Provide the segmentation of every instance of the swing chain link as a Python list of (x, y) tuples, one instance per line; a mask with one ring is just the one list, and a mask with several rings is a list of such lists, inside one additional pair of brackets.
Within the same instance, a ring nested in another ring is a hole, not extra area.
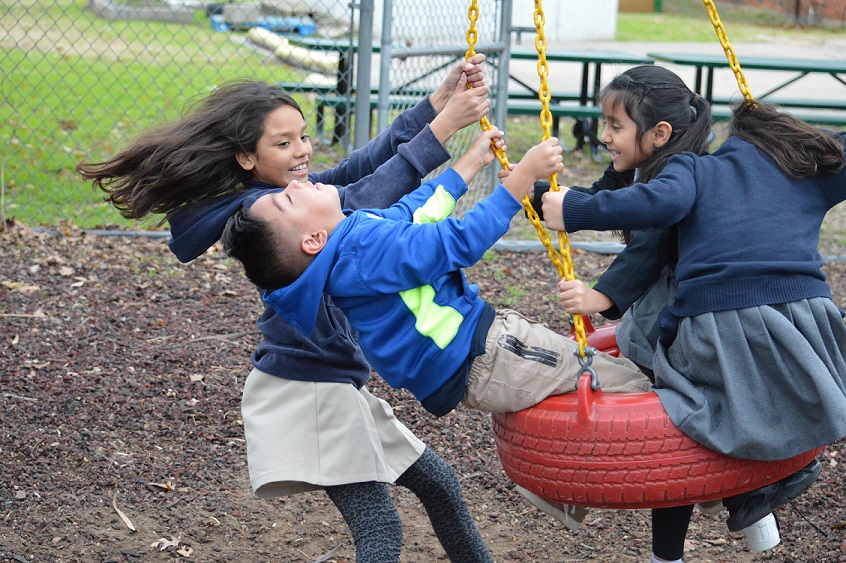
[[(552, 117), (549, 107), (551, 99), (551, 93), (548, 80), (549, 76), (549, 65), (546, 57), (545, 16), (542, 0), (535, 0), (535, 7), (533, 15), (536, 29), (536, 35), (535, 44), (538, 55), (537, 71), (540, 81), (538, 96), (542, 106), (540, 117), (540, 122), (544, 132), (543, 137), (544, 142), (552, 136)], [(553, 250), (551, 242), (547, 248), (549, 255), (556, 267), (561, 278), (568, 280), (574, 280), (575, 276), (570, 245), (566, 232), (558, 231), (558, 251)], [(582, 314), (573, 314), (572, 318), (576, 339), (579, 345), (579, 358), (585, 357), (587, 346), (586, 334)], [(531, 207), (531, 200), (527, 197), (524, 201), (524, 205), (527, 209), (527, 216), (531, 222), (537, 221), (535, 227), (539, 234), (543, 232), (541, 240), (549, 241), (536, 213)], [(557, 174), (553, 174), (549, 177), (550, 191), (557, 192), (559, 188), (557, 180)]]
[(468, 46), (468, 50), (465, 59), (466, 60), (475, 54), (475, 45), (478, 39), (478, 33), (476, 27), (476, 22), (478, 21), (479, 11), (477, 0), (472, 0), (469, 8), (468, 9), (468, 16), (470, 23), (466, 36)]
[[(476, 26), (479, 15), (478, 0), (472, 0), (468, 12), (468, 16), (470, 23), (466, 36), (468, 44), (468, 49), (465, 55), (465, 61), (475, 54), (475, 45), (478, 39), (478, 34)], [(504, 151), (500, 148), (491, 143), (491, 147), (497, 159), (504, 170), (510, 170), (510, 164)], [(485, 115), (480, 120), (480, 126), (483, 131), (489, 131), (492, 127), (491, 123)], [(468, 85), (468, 89), (472, 87)]]
[[(538, 92), (539, 99), (542, 103), (542, 109), (540, 113), (540, 122), (544, 132), (543, 141), (551, 137), (552, 116), (548, 106), (551, 99), (551, 95), (548, 84), (549, 67), (546, 57), (545, 18), (545, 14), (543, 10), (541, 2), (536, 0), (533, 18), (536, 26), (536, 34), (535, 45), (538, 53), (537, 70), (540, 81)], [(557, 192), (557, 181), (555, 188)]]
[(716, 6), (712, 0), (702, 0), (708, 12), (708, 15), (726, 55), (730, 67), (734, 74), (738, 84), (739, 89), (747, 104), (754, 108), (755, 106), (755, 101), (739, 63), (733, 48), (730, 43), (725, 29), (721, 21), (717, 12)]

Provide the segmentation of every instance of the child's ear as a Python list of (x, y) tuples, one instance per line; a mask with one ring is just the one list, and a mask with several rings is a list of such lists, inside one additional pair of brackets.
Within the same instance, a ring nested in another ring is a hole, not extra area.
[(310, 255), (317, 255), (325, 246), (328, 239), (328, 231), (324, 230), (314, 231), (315, 232), (306, 233), (303, 237), (301, 244), (301, 248), (304, 253)]
[(255, 167), (255, 163), (253, 158), (253, 154), (248, 152), (237, 152), (236, 155), (236, 159), (239, 165), (245, 170), (250, 171)]
[(665, 121), (661, 121), (653, 127), (653, 144), (656, 149), (663, 147), (670, 139), (673, 130), (672, 125)]

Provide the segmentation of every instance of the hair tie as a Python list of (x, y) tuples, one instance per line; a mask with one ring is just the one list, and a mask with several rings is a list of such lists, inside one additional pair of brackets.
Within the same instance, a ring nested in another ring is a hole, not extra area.
[(691, 120), (692, 122), (698, 120), (698, 111), (696, 107), (697, 102), (699, 101), (700, 97), (698, 93), (694, 93), (693, 98), (690, 104), (691, 113), (692, 117)]

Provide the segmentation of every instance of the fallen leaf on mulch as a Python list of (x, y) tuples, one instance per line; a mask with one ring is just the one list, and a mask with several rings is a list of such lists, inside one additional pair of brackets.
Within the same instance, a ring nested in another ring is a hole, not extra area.
[(117, 493), (114, 494), (112, 501), (112, 505), (115, 511), (127, 527), (129, 529), (134, 532), (136, 529), (133, 524), (127, 516), (118, 508), (116, 503)]

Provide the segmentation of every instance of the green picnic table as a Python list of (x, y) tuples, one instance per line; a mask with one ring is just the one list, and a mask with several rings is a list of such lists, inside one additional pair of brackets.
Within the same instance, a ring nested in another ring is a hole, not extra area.
[[(600, 112), (597, 106), (599, 92), (602, 86), (602, 66), (611, 64), (622, 65), (653, 64), (651, 57), (613, 51), (546, 50), (546, 57), (553, 83), (557, 65), (570, 63), (579, 65), (578, 89), (551, 92), (554, 135), (558, 133), (560, 117), (572, 117), (583, 122), (574, 125), (574, 130), (584, 131), (577, 138), (576, 148), (581, 147), (587, 138), (595, 153), (599, 145), (596, 135)], [(317, 93), (319, 129), (323, 128), (324, 121), (321, 114), (324, 107), (332, 107), (335, 111), (335, 125), (333, 140), (341, 140), (348, 127), (352, 88), (349, 81), (352, 58), (360, 49), (358, 42), (341, 39), (314, 37), (289, 38), (290, 44), (314, 50), (339, 53), (336, 83), (334, 87)], [(520, 86), (520, 91), (508, 91), (508, 109), (510, 113), (523, 114), (540, 113), (541, 103), (537, 99), (538, 87), (530, 85), (510, 73), (510, 79)], [(419, 46), (391, 45), (391, 55), (401, 57), (428, 56), (445, 56), (457, 61), (466, 54), (465, 45)], [(497, 67), (503, 46), (498, 44), (480, 44), (475, 46), (475, 52), (488, 54), (488, 62)], [(535, 49), (515, 48), (510, 50), (510, 62), (520, 60), (538, 60), (538, 54)], [(414, 93), (410, 84), (391, 89), (391, 95), (403, 103), (407, 103), (407, 95)], [(374, 42), (369, 46), (373, 53), (381, 53), (382, 43)], [(371, 91), (371, 109), (376, 105), (375, 91)], [(428, 72), (440, 70), (443, 65)]]
[[(651, 57), (615, 51), (567, 50), (547, 49), (545, 53), (551, 81), (555, 82), (556, 65), (571, 63), (580, 65), (579, 89), (576, 98), (577, 104), (558, 103), (552, 108), (553, 122), (553, 135), (557, 135), (560, 117), (571, 117), (577, 119), (572, 129), (576, 142), (574, 149), (578, 149), (586, 144), (590, 145), (593, 158), (598, 160), (598, 151), (602, 144), (598, 137), (598, 117), (602, 115), (598, 103), (598, 97), (603, 84), (602, 73), (603, 65), (631, 65), (654, 64)], [(537, 49), (515, 48), (510, 51), (510, 60), (538, 60)], [(534, 107), (533, 103), (512, 103), (509, 95), (509, 113), (527, 113)], [(511, 74), (511, 78), (525, 88), (537, 94), (537, 89), (519, 80)], [(536, 102), (537, 111), (540, 112), (540, 102)]]
[[(779, 83), (762, 93), (756, 93), (753, 81), (749, 86), (754, 98), (781, 106), (813, 111), (803, 114), (793, 114), (800, 118), (817, 123), (838, 124), (846, 124), (846, 95), (832, 99), (824, 99), (812, 97), (795, 97), (773, 96), (788, 86), (808, 77), (826, 75), (846, 87), (846, 60), (802, 59), (774, 57), (738, 57), (738, 63), (743, 71), (755, 70), (770, 71), (781, 75)], [(715, 69), (727, 69), (731, 72), (732, 80), (736, 80), (727, 59), (724, 55), (710, 55), (690, 53), (655, 52), (649, 54), (654, 60), (681, 66), (695, 67), (694, 89), (703, 96), (713, 105), (716, 119), (722, 118), (727, 114), (725, 106), (735, 101), (740, 101), (740, 96), (734, 99), (714, 95)], [(820, 110), (834, 110), (826, 113)]]

